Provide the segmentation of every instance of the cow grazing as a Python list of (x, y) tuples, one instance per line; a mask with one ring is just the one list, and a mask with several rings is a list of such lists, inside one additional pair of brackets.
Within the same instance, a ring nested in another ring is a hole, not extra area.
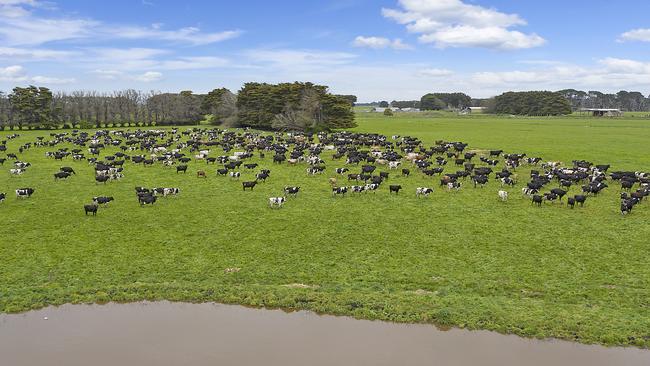
[(146, 205), (152, 205), (157, 201), (157, 197), (151, 194), (143, 194), (138, 197), (139, 201), (139, 202), (142, 207)]
[(502, 202), (503, 200), (504, 202), (508, 200), (508, 192), (506, 191), (500, 190), (499, 192), (498, 190), (498, 195)]
[(254, 169), (259, 166), (258, 165), (257, 163), (252, 163), (248, 164), (244, 164), (244, 167), (247, 169)]
[(540, 208), (543, 201), (543, 200), (542, 196), (538, 195), (533, 195), (532, 198), (532, 203), (538, 205)]
[(113, 197), (107, 197), (101, 196), (99, 197), (93, 197), (93, 199), (92, 200), (94, 204), (99, 205), (104, 205), (105, 207), (109, 203), (115, 200), (114, 199)]
[(397, 169), (401, 164), (401, 162), (397, 161), (391, 161), (388, 163), (389, 169)]
[(286, 202), (286, 198), (284, 197), (270, 197), (269, 200), (269, 207), (272, 208), (281, 208), (284, 204)]
[(460, 182), (452, 181), (454, 182), (449, 182), (446, 184), (448, 191), (454, 190), (459, 191), (461, 188), (461, 184)]
[(402, 186), (400, 185), (390, 185), (389, 188), (389, 194), (395, 192), (397, 195), (402, 188)]
[(417, 187), (416, 190), (416, 197), (420, 198), (421, 197), (427, 197), (434, 191), (433, 188), (423, 187)]
[(99, 183), (104, 183), (104, 184), (108, 181), (109, 181), (111, 177), (106, 175), (99, 175), (95, 177), (96, 182)]
[(0, 203), (4, 201), (6, 198), (6, 193), (0, 193)]
[(93, 203), (94, 204), (84, 205), (84, 209), (86, 217), (90, 212), (93, 215), (91, 216), (95, 216), (97, 215), (98, 207), (99, 207), (97, 204)]
[(28, 198), (32, 196), (34, 194), (35, 190), (36, 189), (30, 188), (20, 188), (22, 189), (18, 189), (15, 191), (17, 198)]
[(360, 186), (354, 185), (350, 187), (350, 189), (352, 192), (353, 193), (361, 193), (365, 191), (365, 186)]
[(344, 196), (348, 191), (348, 187), (333, 187), (332, 189), (332, 193), (334, 196), (339, 195), (340, 195)]
[(241, 173), (239, 172), (231, 172), (230, 171), (229, 176), (234, 179), (239, 179), (241, 177)]
[(263, 171), (257, 174), (256, 175), (256, 179), (257, 181), (261, 181), (266, 182), (266, 180), (269, 176), (271, 174), (267, 171)]
[(285, 195), (290, 195), (296, 197), (300, 190), (300, 187), (294, 187), (286, 186), (288, 187), (284, 187), (284, 191)]
[(621, 202), (620, 210), (622, 215), (626, 215), (630, 213), (631, 213), (632, 210), (636, 203), (635, 203), (634, 199), (629, 199)]
[(559, 200), (561, 201), (563, 197), (567, 194), (567, 191), (563, 190), (559, 188), (555, 188), (550, 191), (550, 192), (558, 196)]
[(10, 174), (16, 176), (21, 175), (27, 170), (23, 169), (10, 169)]
[(186, 173), (186, 172), (188, 168), (188, 166), (186, 165), (180, 165), (176, 167), (176, 173), (177, 173), (181, 172)]
[(70, 173), (64, 172), (59, 172), (54, 174), (54, 178), (55, 180), (66, 179), (70, 177), (71, 175)]
[(224, 169), (217, 169), (217, 171), (216, 171), (218, 175), (220, 175), (224, 176), (228, 174), (229, 170), (226, 168), (222, 168)]
[(524, 195), (530, 197), (531, 197), (536, 194), (539, 193), (539, 189), (532, 188), (526, 187), (527, 188), (522, 188), (522, 195)]
[(336, 170), (336, 174), (340, 175), (344, 174), (350, 170), (347, 168), (337, 168)]
[(402, 176), (407, 177), (410, 175), (410, 170), (405, 168), (403, 169), (402, 170)]
[(76, 176), (76, 173), (73, 168), (69, 167), (61, 167), (60, 170), (62, 172), (70, 173), (71, 174), (75, 174)]
[(244, 191), (248, 188), (252, 191), (255, 186), (257, 183), (257, 181), (249, 181), (247, 182), (242, 182), (242, 186)]

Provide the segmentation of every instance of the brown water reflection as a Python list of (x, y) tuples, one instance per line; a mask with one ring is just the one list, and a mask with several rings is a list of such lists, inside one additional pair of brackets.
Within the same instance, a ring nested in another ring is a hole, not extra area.
[(408, 325), (356, 320), (344, 317), (322, 316), (307, 312), (286, 313), (279, 310), (260, 310), (228, 305), (157, 302), (145, 303), (94, 305), (68, 305), (15, 315), (0, 315), (0, 366), (40, 365), (93, 366), (114, 365), (280, 365), (284, 366), (299, 365), (496, 365), (500, 366), (517, 365), (590, 365), (650, 365), (650, 351), (582, 345), (558, 341), (536, 341), (484, 331), (449, 330), (444, 332), (428, 325)]

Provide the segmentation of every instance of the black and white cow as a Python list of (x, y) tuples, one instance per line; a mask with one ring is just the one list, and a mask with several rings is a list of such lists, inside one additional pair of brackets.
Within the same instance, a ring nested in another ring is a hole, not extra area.
[(532, 203), (538, 205), (540, 208), (543, 201), (543, 200), (542, 196), (536, 194), (532, 196)]
[(281, 208), (284, 204), (286, 202), (286, 198), (284, 197), (270, 197), (269, 200), (269, 207), (272, 208)]
[(285, 195), (290, 195), (296, 197), (300, 190), (300, 187), (296, 187), (286, 186), (288, 187), (284, 187), (284, 191)]
[(142, 194), (138, 196), (138, 199), (141, 206), (148, 205), (152, 205), (157, 201), (157, 197), (151, 194)]
[(109, 203), (115, 200), (114, 199), (113, 197), (97, 196), (99, 197), (93, 197), (92, 202), (97, 205), (102, 205), (106, 206)]
[(6, 193), (0, 193), (0, 202), (3, 202), (6, 198)]
[(229, 176), (234, 179), (239, 179), (241, 177), (241, 173), (239, 172), (231, 172), (230, 171)]
[(416, 197), (423, 197), (421, 196), (427, 197), (434, 191), (433, 188), (423, 187), (417, 187), (416, 190)]
[(332, 190), (332, 194), (335, 195), (340, 195), (344, 196), (348, 191), (348, 187), (333, 187)]
[(20, 188), (22, 189), (18, 189), (15, 191), (17, 198), (28, 198), (32, 196), (34, 194), (35, 190), (36, 189), (30, 188)]
[(10, 174), (16, 176), (21, 175), (27, 170), (23, 169), (10, 169)]

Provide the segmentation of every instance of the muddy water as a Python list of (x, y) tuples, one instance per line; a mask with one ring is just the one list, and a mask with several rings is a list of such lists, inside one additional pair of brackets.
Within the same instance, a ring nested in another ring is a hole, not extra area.
[(93, 366), (114, 365), (280, 365), (284, 366), (299, 365), (484, 365), (573, 365), (650, 365), (650, 351), (581, 345), (558, 341), (535, 341), (483, 331), (473, 332), (461, 330), (439, 331), (434, 326), (397, 324), (356, 320), (344, 317), (320, 316), (307, 312), (285, 313), (278, 310), (259, 310), (227, 305), (158, 302), (148, 303), (93, 305), (69, 305), (16, 315), (0, 315), (0, 366), (38, 365)]

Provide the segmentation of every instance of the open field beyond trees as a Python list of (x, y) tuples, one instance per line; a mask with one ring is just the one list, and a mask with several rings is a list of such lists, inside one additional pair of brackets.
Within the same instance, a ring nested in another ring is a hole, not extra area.
[[(74, 145), (67, 144), (54, 147), (33, 147), (18, 157), (32, 165), (22, 177), (10, 176), (11, 159), (2, 166), (0, 190), (9, 196), (0, 206), (0, 312), (15, 312), (64, 303), (149, 300), (208, 301), (308, 310), (367, 318), (492, 330), (532, 337), (551, 337), (611, 345), (650, 346), (650, 203), (644, 202), (623, 218), (619, 210), (620, 184), (614, 182), (597, 197), (590, 197), (584, 208), (567, 209), (566, 204), (546, 203), (540, 209), (521, 195), (531, 167), (518, 168), (519, 184), (509, 190), (511, 200), (502, 203), (496, 195), (501, 186), (493, 177), (485, 188), (473, 188), (468, 180), (458, 193), (439, 187), (439, 177), (429, 178), (404, 162), (413, 172), (410, 177), (401, 177), (398, 170), (392, 170), (387, 184), (400, 184), (405, 189), (396, 196), (383, 185), (378, 192), (334, 198), (327, 180), (345, 160), (333, 161), (331, 150), (322, 154), (328, 168), (324, 175), (307, 176), (305, 163), (294, 166), (272, 164), (271, 152), (262, 160), (257, 155), (249, 161), (271, 170), (271, 177), (252, 191), (242, 191), (241, 181), (253, 180), (255, 171), (242, 170), (240, 182), (215, 175), (216, 166), (192, 160), (186, 175), (158, 165), (147, 168), (127, 162), (122, 181), (95, 184), (93, 167), (84, 161), (46, 159), (45, 152)], [(499, 149), (570, 163), (573, 159), (585, 159), (597, 164), (612, 164), (611, 170), (650, 171), (650, 121), (637, 119), (461, 117), (427, 117), (357, 113), (357, 131), (419, 137), (428, 148), (437, 140), (468, 142), (468, 149)], [(134, 187), (180, 187), (180, 196), (161, 199), (153, 206), (141, 208), (135, 196)], [(300, 194), (275, 211), (268, 208), (268, 197), (281, 195), (284, 186), (301, 186)], [(93, 217), (84, 215), (83, 207), (95, 196), (113, 196), (116, 200)], [(49, 131), (15, 131), (22, 136), (8, 142), (8, 152), (18, 153), (18, 146), (48, 135)], [(60, 166), (72, 166), (78, 174), (65, 181), (52, 180)], [(37, 191), (30, 199), (15, 199), (14, 189), (33, 186)], [(415, 198), (415, 187), (435, 187), (435, 192), (428, 198)], [(208, 171), (208, 179), (196, 178), (196, 170)], [(109, 147), (100, 156), (120, 151)], [(219, 149), (213, 149), (210, 156), (224, 155)], [(0, 140), (13, 132), (0, 130)], [(569, 194), (579, 194), (579, 187), (574, 185)], [(456, 171), (452, 163), (446, 169)]]

